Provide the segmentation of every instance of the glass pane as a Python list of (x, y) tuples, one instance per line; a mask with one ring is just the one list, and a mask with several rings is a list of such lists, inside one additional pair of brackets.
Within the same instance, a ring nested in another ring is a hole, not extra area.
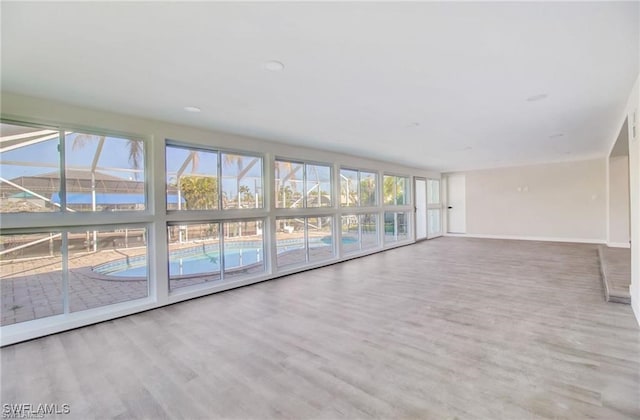
[(328, 166), (306, 164), (306, 181), (305, 188), (307, 199), (307, 207), (331, 207), (331, 168)]
[(429, 234), (436, 234), (441, 233), (441, 223), (440, 219), (441, 213), (440, 209), (429, 209), (428, 212), (428, 230)]
[(375, 173), (365, 172), (360, 172), (360, 206), (375, 206), (377, 203), (377, 197), (376, 193), (377, 183), (377, 176)]
[(332, 219), (331, 217), (311, 217), (307, 219), (309, 248), (309, 262), (319, 261), (331, 258), (334, 254), (333, 250)]
[(0, 235), (0, 277), (1, 325), (8, 325), (63, 313), (62, 278), (61, 233), (39, 233), (24, 235)]
[(305, 235), (304, 234), (305, 222), (303, 218), (284, 218), (276, 220), (277, 231), (276, 235), (277, 245), (277, 266), (281, 267), (303, 263), (306, 261)]
[(403, 241), (409, 239), (408, 222), (408, 213), (396, 213), (397, 217), (397, 226), (396, 230), (397, 234), (397, 241)]
[(262, 158), (235, 154), (222, 153), (222, 197), (224, 209), (263, 208), (262, 197)]
[(245, 220), (237, 222), (224, 222), (224, 275), (225, 279), (231, 277), (264, 272), (264, 260), (263, 239), (262, 220)]
[(218, 209), (218, 156), (217, 152), (173, 146), (166, 146), (167, 205), (167, 210), (207, 210)]
[(170, 225), (168, 229), (169, 268), (170, 290), (221, 279), (220, 267), (222, 263), (220, 257), (219, 223), (206, 223), (202, 224)]
[(69, 299), (70, 311), (74, 312), (136, 299), (148, 297), (147, 231), (143, 228), (134, 228), (128, 229), (123, 227), (115, 230), (102, 230), (68, 233), (69, 283)]
[(408, 239), (408, 213), (392, 212), (385, 212), (385, 242), (403, 241)]
[(1, 123), (0, 131), (0, 213), (35, 212), (48, 212), (59, 211), (60, 171), (60, 156), (58, 148), (60, 142), (58, 130), (37, 128)]
[(345, 207), (349, 207), (358, 206), (359, 197), (358, 190), (358, 171), (342, 169), (340, 172), (341, 198), (341, 206)]
[(378, 244), (377, 214), (372, 213), (370, 214), (364, 214), (360, 215), (361, 237), (361, 245), (362, 249), (375, 248)]
[(430, 180), (432, 179), (428, 180), (428, 204), (440, 204), (440, 181), (438, 180)]
[(359, 219), (357, 215), (348, 215), (341, 218), (342, 222), (341, 230), (342, 236), (342, 248), (344, 253), (354, 252), (360, 250), (359, 225)]
[(276, 196), (275, 198), (276, 208), (298, 208), (303, 207), (303, 164), (299, 163), (284, 161), (275, 161), (275, 174)]
[(396, 213), (392, 212), (384, 212), (384, 242), (392, 242), (397, 240), (395, 235), (396, 225)]
[(383, 199), (385, 205), (391, 205), (395, 204), (396, 190), (396, 176), (391, 176), (385, 175), (383, 178)]
[(67, 196), (67, 207), (77, 211), (101, 211), (144, 210), (146, 206), (144, 166), (144, 145), (143, 141), (91, 134), (68, 132), (65, 137), (65, 145), (66, 165), (65, 169)]
[(408, 203), (408, 179), (404, 177), (396, 177), (396, 196), (395, 205), (404, 205)]

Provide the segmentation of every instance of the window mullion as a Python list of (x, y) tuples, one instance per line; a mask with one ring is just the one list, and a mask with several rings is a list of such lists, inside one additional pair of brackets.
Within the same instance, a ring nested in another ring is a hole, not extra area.
[(59, 143), (58, 147), (59, 153), (60, 176), (59, 195), (60, 205), (61, 207), (60, 212), (67, 212), (67, 205), (66, 182), (66, 135), (65, 130), (60, 129), (59, 134)]
[(68, 252), (68, 232), (64, 230), (61, 234), (62, 274), (62, 278), (63, 284), (62, 283), (63, 306), (63, 314), (70, 314), (69, 295), (69, 275)]
[(218, 225), (219, 244), (220, 250), (220, 258), (219, 256), (220, 262), (219, 266), (220, 268), (220, 280), (223, 281), (225, 276), (225, 257), (224, 232), (225, 234), (224, 227), (224, 222), (219, 222)]
[(303, 204), (303, 208), (307, 208), (308, 207), (307, 198), (307, 165), (305, 162), (303, 165), (303, 177), (302, 184)]
[(362, 232), (362, 227), (364, 216), (364, 214), (360, 214), (356, 217), (358, 217), (358, 236), (359, 246), (359, 250), (361, 250), (363, 249), (363, 245), (362, 243), (363, 239)]
[(223, 210), (222, 189), (222, 157), (221, 159), (222, 154), (218, 150), (217, 155), (217, 168), (216, 172), (217, 176), (217, 194), (218, 210)]
[(304, 219), (304, 231), (305, 251), (305, 262), (308, 263), (310, 262), (309, 241), (308, 228), (308, 219), (306, 216)]

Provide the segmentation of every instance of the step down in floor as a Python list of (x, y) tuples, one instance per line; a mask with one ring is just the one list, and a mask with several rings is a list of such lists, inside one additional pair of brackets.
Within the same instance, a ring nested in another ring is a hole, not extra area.
[(601, 274), (605, 291), (605, 297), (608, 302), (612, 302), (630, 304), (631, 298), (629, 289), (631, 277), (631, 256), (630, 249), (626, 248), (612, 248), (605, 246), (599, 246), (598, 252), (600, 263)]

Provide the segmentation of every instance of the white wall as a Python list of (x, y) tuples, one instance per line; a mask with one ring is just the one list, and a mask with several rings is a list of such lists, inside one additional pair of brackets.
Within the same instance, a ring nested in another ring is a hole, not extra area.
[(606, 159), (602, 159), (482, 170), (466, 172), (466, 194), (467, 234), (492, 237), (508, 237), (532, 239), (605, 243), (606, 236)]
[(629, 160), (628, 156), (618, 156), (609, 158), (609, 231), (607, 243), (609, 246), (624, 247), (628, 247), (630, 238), (629, 229)]
[(629, 163), (630, 179), (631, 243), (632, 264), (631, 271), (632, 275), (631, 290), (631, 294), (632, 306), (637, 319), (640, 325), (640, 131), (640, 76), (639, 76), (630, 94), (626, 109), (624, 114), (624, 118), (628, 118), (629, 136)]

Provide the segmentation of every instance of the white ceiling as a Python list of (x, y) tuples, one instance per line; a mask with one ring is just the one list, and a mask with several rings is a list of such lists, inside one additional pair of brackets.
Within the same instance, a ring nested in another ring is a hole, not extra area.
[[(626, 99), (640, 68), (639, 3), (127, 3), (2, 3), (2, 90), (53, 99), (84, 106), (337, 151), (433, 169), (454, 170), (567, 160), (606, 155), (619, 129)], [(277, 59), (287, 66), (280, 72), (266, 71), (263, 63)], [(200, 114), (186, 113), (183, 106), (200, 106)], [(546, 93), (547, 99), (530, 102), (526, 98)]]

